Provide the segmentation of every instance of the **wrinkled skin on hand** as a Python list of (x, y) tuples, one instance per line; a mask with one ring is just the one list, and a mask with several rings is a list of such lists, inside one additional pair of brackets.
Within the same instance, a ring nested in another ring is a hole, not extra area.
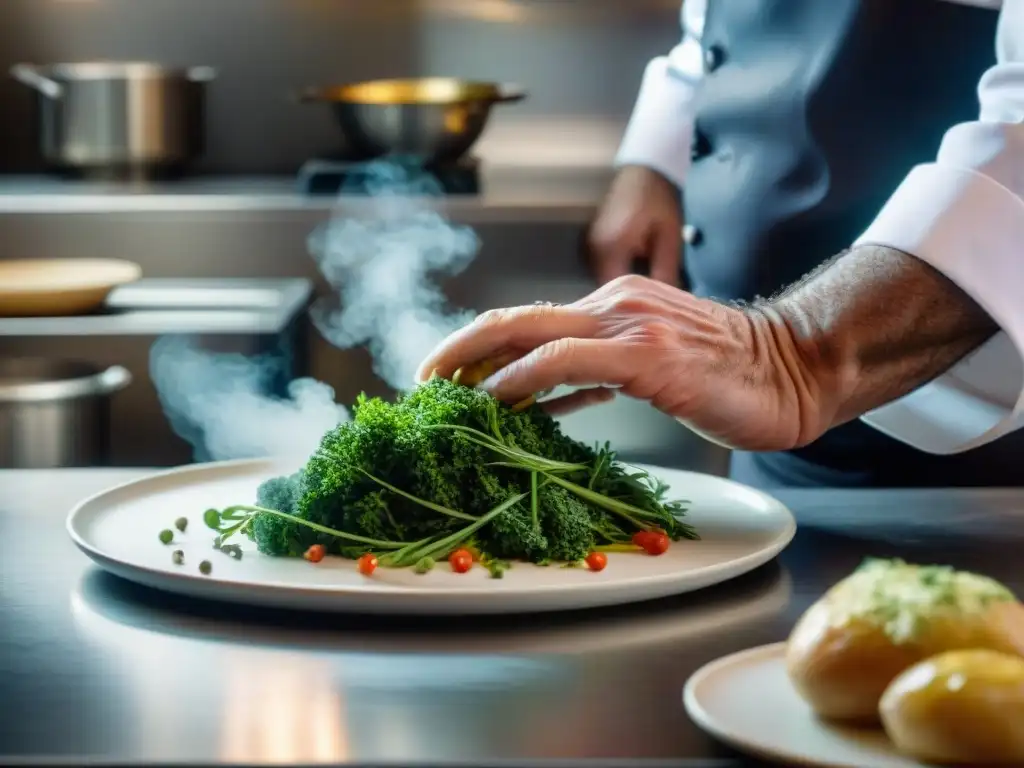
[(548, 405), (553, 412), (563, 412), (610, 399), (616, 392), (648, 402), (716, 442), (747, 450), (781, 450), (803, 445), (819, 436), (831, 421), (830, 408), (824, 404), (821, 387), (786, 332), (786, 326), (757, 311), (731, 307), (706, 300), (648, 278), (632, 275), (614, 280), (575, 303), (563, 306), (535, 305), (488, 311), (443, 342), (422, 364), (418, 377), (451, 376), (455, 370), (487, 360), (498, 361), (500, 369), (480, 385), (510, 404), (565, 383), (582, 389)]
[(602, 284), (630, 273), (634, 260), (649, 261), (651, 278), (671, 285), (678, 285), (682, 250), (682, 215), (678, 191), (668, 180), (653, 170), (637, 166), (629, 166), (622, 169), (613, 181), (588, 231), (587, 244), (589, 259), (598, 282)]

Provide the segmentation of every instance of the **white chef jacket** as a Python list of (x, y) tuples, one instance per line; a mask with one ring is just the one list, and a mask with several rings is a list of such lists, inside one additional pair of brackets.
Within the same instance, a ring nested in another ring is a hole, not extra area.
[[(980, 111), (978, 120), (954, 126), (946, 133), (934, 162), (913, 168), (856, 244), (880, 244), (915, 255), (946, 275), (989, 313), (1002, 330), (992, 339), (935, 380), (861, 418), (876, 429), (926, 452), (941, 454), (962, 453), (1024, 426), (1024, 0), (935, 0), (940, 3), (954, 1), (1000, 9), (996, 43), (997, 63), (982, 75), (979, 85)], [(669, 54), (650, 61), (615, 163), (649, 166), (682, 187), (689, 169), (695, 117), (695, 99), (705, 72), (701, 44), (707, 0), (684, 0), (681, 15), (683, 39)]]

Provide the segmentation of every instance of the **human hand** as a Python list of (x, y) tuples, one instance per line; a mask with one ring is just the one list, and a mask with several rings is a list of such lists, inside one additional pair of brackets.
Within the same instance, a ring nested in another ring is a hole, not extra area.
[(650, 260), (650, 277), (670, 285), (678, 285), (682, 253), (682, 214), (677, 190), (667, 179), (651, 169), (640, 166), (627, 166), (617, 174), (588, 231), (587, 244), (590, 260), (598, 282), (604, 284), (615, 278), (629, 274), (634, 260)]
[(421, 365), (418, 376), (422, 380), (434, 373), (448, 378), (458, 369), (497, 360), (502, 367), (481, 384), (496, 397), (511, 404), (563, 384), (582, 388), (578, 391), (544, 404), (556, 414), (612, 398), (616, 391), (646, 401), (717, 443), (749, 450), (784, 450), (808, 443), (830, 426), (834, 410), (810, 364), (799, 352), (786, 323), (774, 320), (769, 314), (721, 305), (645, 277), (630, 275), (612, 281), (577, 302), (565, 306), (535, 305), (488, 311), (444, 341)]

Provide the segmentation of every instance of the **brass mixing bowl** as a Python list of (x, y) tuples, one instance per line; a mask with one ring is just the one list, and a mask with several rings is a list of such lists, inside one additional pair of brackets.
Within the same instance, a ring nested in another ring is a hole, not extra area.
[(326, 103), (331, 106), (350, 153), (361, 159), (398, 155), (412, 157), (428, 163), (453, 161), (465, 155), (482, 134), (494, 104), (521, 101), (526, 94), (516, 86), (495, 83), (467, 81), (448, 78), (369, 81), (325, 88), (310, 88), (300, 94), (301, 101)]

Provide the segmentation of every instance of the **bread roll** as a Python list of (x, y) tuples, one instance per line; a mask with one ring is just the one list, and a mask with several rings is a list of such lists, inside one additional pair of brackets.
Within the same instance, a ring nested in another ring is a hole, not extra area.
[(977, 648), (1024, 654), (1024, 608), (1006, 587), (986, 577), (941, 566), (915, 566), (899, 560), (869, 560), (851, 575), (836, 585), (803, 615), (789, 638), (786, 665), (795, 688), (821, 718), (878, 724), (878, 701), (895, 676), (925, 658), (950, 650)]
[(917, 759), (929, 762), (971, 765), (1024, 765), (1024, 658), (985, 650), (949, 651), (923, 661), (900, 674), (885, 691), (880, 703), (880, 713), (886, 732), (900, 751)]

